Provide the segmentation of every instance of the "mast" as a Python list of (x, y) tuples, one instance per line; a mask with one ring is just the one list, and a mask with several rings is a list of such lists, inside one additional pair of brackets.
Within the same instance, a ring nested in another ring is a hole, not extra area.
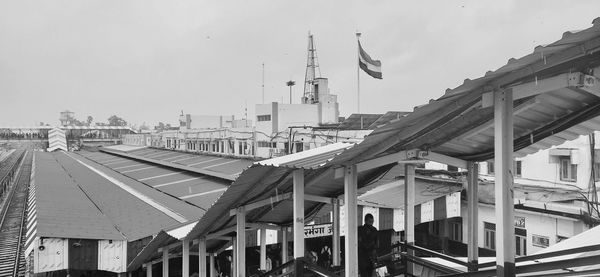
[(305, 76), (304, 90), (304, 94), (302, 99), (302, 103), (309, 104), (313, 104), (318, 103), (318, 97), (317, 93), (315, 89), (315, 78), (319, 78), (321, 77), (316, 50), (314, 44), (314, 40), (313, 36), (309, 31), (308, 38), (308, 51), (307, 64)]

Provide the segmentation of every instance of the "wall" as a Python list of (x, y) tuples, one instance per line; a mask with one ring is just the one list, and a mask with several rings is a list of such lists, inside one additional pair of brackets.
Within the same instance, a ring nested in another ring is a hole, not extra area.
[[(526, 211), (520, 210), (515, 210), (515, 216), (525, 217), (525, 229), (527, 230), (526, 247), (527, 255), (531, 255), (544, 248), (533, 245), (532, 235), (537, 235), (549, 237), (549, 246), (553, 245), (557, 243), (557, 236), (571, 237), (589, 229), (582, 221), (564, 217)], [(494, 206), (479, 203), (478, 240), (479, 247), (484, 248), (484, 222), (492, 223), (496, 224), (496, 219)], [(461, 212), (463, 220), (462, 225), (463, 230), (462, 234), (463, 242), (466, 243), (468, 239), (467, 218), (467, 209), (466, 202), (463, 202), (463, 207)], [(499, 234), (496, 231), (496, 236)]]

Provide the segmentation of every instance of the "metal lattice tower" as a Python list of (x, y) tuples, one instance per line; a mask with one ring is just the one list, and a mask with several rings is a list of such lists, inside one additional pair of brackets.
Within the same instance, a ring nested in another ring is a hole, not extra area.
[(314, 84), (315, 82), (315, 78), (320, 78), (321, 76), (316, 50), (314, 43), (313, 35), (309, 31), (308, 38), (308, 54), (306, 71), (305, 76), (304, 90), (304, 94), (302, 99), (302, 103), (311, 104), (318, 103), (318, 96), (316, 93)]

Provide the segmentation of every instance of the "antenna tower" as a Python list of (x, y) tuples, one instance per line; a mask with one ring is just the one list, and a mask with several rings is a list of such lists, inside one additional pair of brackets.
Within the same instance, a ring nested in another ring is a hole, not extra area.
[(306, 71), (305, 76), (304, 90), (304, 94), (302, 99), (302, 103), (309, 104), (313, 104), (318, 103), (318, 96), (315, 90), (315, 78), (320, 78), (321, 76), (316, 50), (314, 43), (313, 35), (309, 32), (308, 37), (308, 54)]

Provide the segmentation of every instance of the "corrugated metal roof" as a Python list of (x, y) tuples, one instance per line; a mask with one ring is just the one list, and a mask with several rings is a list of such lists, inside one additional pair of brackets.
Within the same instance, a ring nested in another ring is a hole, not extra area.
[(383, 116), (383, 114), (351, 114), (348, 118), (343, 121), (338, 127), (339, 129), (350, 130), (358, 130), (367, 129), (375, 122)]
[(368, 129), (375, 129), (384, 125), (392, 121), (397, 120), (402, 117), (408, 114), (410, 112), (399, 112), (389, 111), (379, 118), (368, 127)]
[(295, 168), (314, 169), (324, 165), (336, 156), (345, 150), (354, 146), (353, 143), (338, 142), (336, 143), (288, 155), (256, 162), (255, 164), (267, 166), (282, 167)]
[(151, 148), (136, 150), (126, 152), (105, 148), (100, 151), (125, 157), (157, 164), (164, 166), (198, 173), (231, 181), (235, 180), (241, 172), (251, 166), (253, 161), (246, 159), (212, 155), (207, 155), (196, 153), (169, 150), (163, 149)]
[[(101, 239), (125, 239), (132, 241), (155, 234), (161, 230), (179, 225), (178, 220), (169, 214), (176, 214), (187, 219), (196, 219), (202, 215), (203, 210), (124, 176), (119, 175), (97, 166), (94, 168), (115, 180), (107, 179), (79, 162), (75, 154), (66, 154), (62, 152), (53, 153), (36, 153), (36, 172), (35, 176), (37, 215), (37, 235), (44, 237), (55, 237)], [(169, 210), (158, 209), (152, 202)], [(120, 182), (120, 186), (113, 182)], [(152, 200), (150, 204), (146, 199)]]

